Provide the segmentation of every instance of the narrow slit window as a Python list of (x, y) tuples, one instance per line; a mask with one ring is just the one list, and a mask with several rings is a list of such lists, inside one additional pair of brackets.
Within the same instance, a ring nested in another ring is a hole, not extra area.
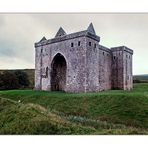
[(48, 67), (46, 67), (46, 77), (48, 77)]
[(96, 48), (96, 44), (94, 44), (94, 48)]
[(75, 44), (71, 43), (71, 47), (75, 46), (73, 45)]
[(78, 41), (78, 46), (80, 46), (80, 41)]
[(91, 42), (89, 42), (89, 46), (91, 46)]

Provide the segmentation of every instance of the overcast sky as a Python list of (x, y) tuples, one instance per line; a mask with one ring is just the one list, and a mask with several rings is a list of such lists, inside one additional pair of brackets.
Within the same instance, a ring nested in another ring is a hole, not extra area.
[(101, 44), (108, 47), (112, 47), (124, 45), (134, 50), (133, 61), (133, 74), (148, 74), (148, 18), (148, 14), (117, 14), (119, 13), (113, 14), (100, 14), (102, 13), (95, 14), (91, 14), (87, 13), (83, 14), (54, 14), (50, 13), (48, 14), (0, 14), (0, 69), (13, 69), (34, 68), (34, 43), (37, 42), (44, 36), (48, 39), (53, 38), (57, 32), (60, 26), (65, 30), (67, 34), (74, 32), (81, 31), (87, 29), (88, 25), (92, 22), (94, 26), (97, 35), (101, 37), (100, 45)]

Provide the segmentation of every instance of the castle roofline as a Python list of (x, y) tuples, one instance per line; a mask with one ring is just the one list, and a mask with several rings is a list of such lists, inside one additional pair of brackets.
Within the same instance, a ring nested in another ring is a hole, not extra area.
[(111, 49), (99, 44), (99, 49), (109, 52), (111, 52)]
[(120, 46), (116, 47), (112, 47), (111, 50), (114, 51), (118, 51), (116, 50), (121, 51), (119, 50), (123, 51), (130, 52), (128, 53), (133, 54), (133, 50), (125, 46)]
[(100, 41), (100, 37), (92, 33), (87, 30), (83, 30), (85, 31), (74, 32), (76, 33), (67, 34), (50, 39), (46, 40), (45, 40), (41, 42), (40, 41), (36, 43), (35, 42), (35, 47), (37, 47), (45, 45), (54, 43), (59, 42), (66, 40), (67, 40), (71, 39), (85, 36), (93, 39), (99, 42)]

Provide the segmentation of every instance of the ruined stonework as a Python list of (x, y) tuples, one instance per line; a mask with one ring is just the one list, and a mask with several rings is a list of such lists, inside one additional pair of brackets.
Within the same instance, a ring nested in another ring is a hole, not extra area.
[(48, 40), (44, 37), (37, 43), (35, 43), (35, 90), (41, 90), (58, 91), (60, 90), (68, 92), (90, 92), (101, 91), (109, 89), (121, 89), (128, 90), (132, 89), (133, 85), (132, 70), (132, 60), (133, 50), (130, 49), (124, 46), (109, 48), (103, 46), (99, 44), (100, 40), (100, 37), (96, 35), (92, 22), (86, 30), (70, 34), (66, 34), (66, 33), (61, 27), (54, 38)]

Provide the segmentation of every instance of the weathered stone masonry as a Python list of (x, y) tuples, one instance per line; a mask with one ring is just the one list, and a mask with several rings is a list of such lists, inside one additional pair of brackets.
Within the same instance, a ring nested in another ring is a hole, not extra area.
[(92, 22), (87, 29), (83, 31), (70, 34), (66, 34), (66, 33), (61, 27), (54, 38), (48, 40), (44, 37), (37, 43), (35, 43), (35, 89), (40, 90), (44, 90), (55, 91), (62, 90), (68, 92), (92, 92), (105, 90), (110, 89), (121, 89), (128, 90), (132, 89), (133, 85), (132, 72), (132, 60), (133, 50), (130, 49), (124, 46), (119, 47), (115, 47), (110, 49), (99, 44), (100, 40), (100, 37), (96, 35)]

